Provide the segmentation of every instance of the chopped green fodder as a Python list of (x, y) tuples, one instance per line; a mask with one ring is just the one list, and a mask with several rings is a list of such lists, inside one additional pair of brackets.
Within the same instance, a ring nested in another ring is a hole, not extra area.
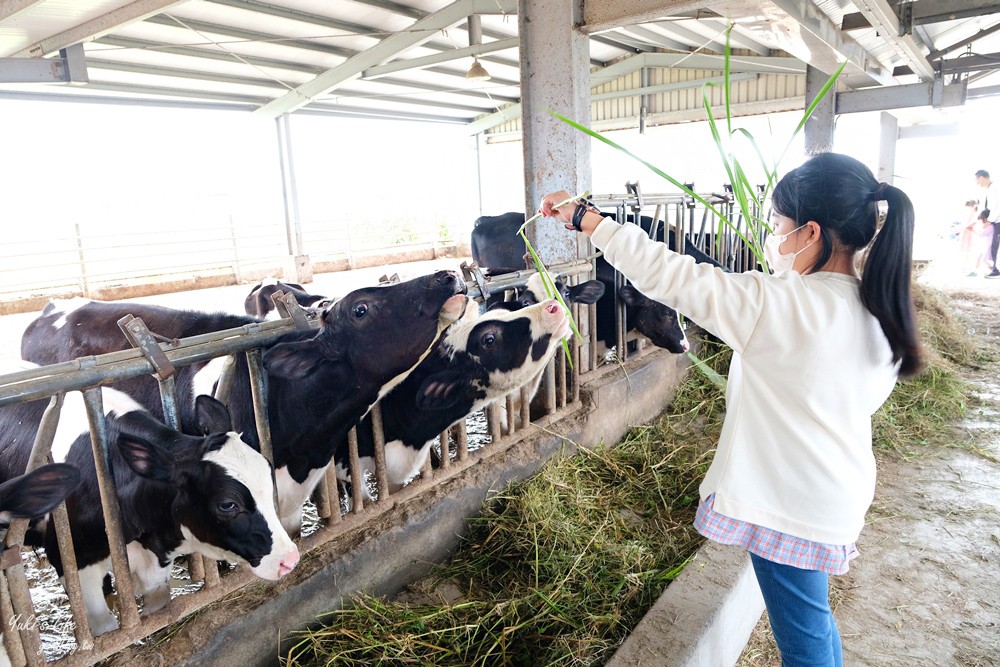
[[(721, 429), (725, 406), (721, 392), (700, 372), (690, 372), (669, 407), (653, 424), (631, 430), (619, 444), (553, 460), (531, 479), (512, 485), (489, 502), (480, 516), (470, 520), (468, 532), (452, 561), (436, 568), (427, 586), (432, 592), (391, 602), (367, 596), (356, 597), (349, 608), (333, 611), (318, 619), (324, 627), (295, 633), (296, 643), (283, 658), (283, 665), (386, 665), (539, 666), (603, 664), (703, 542), (691, 527), (701, 481)], [(918, 296), (921, 326), (928, 353), (927, 372), (911, 381), (901, 382), (875, 420), (876, 447), (912, 455), (917, 445), (955, 438), (954, 422), (965, 414), (971, 392), (955, 371), (956, 364), (978, 364), (975, 348), (966, 346), (966, 335), (937, 294), (921, 290)], [(706, 340), (699, 346), (699, 356), (710, 367), (726, 375), (730, 350)]]

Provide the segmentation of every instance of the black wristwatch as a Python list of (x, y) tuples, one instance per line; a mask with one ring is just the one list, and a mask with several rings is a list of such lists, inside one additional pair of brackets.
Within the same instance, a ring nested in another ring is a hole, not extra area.
[(582, 230), (581, 224), (585, 213), (589, 211), (596, 213), (600, 213), (599, 209), (588, 199), (580, 199), (575, 207), (571, 222), (572, 226), (576, 231), (581, 232)]

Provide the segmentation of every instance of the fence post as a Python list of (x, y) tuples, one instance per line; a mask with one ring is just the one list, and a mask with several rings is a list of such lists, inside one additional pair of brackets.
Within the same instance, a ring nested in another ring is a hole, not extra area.
[(90, 298), (89, 280), (88, 277), (81, 231), (79, 223), (75, 223), (75, 236), (78, 254), (78, 260), (80, 269), (81, 289), (83, 297)]

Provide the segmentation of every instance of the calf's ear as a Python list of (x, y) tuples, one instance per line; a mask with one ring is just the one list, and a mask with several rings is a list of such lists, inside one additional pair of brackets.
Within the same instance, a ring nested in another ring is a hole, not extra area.
[(454, 406), (460, 400), (462, 388), (469, 385), (469, 380), (461, 374), (453, 371), (445, 371), (429, 376), (423, 383), (417, 393), (415, 401), (418, 408), (424, 410), (443, 410)]
[(644, 297), (631, 285), (623, 285), (618, 292), (619, 296), (627, 305), (634, 306), (640, 306)]
[(199, 395), (196, 399), (196, 412), (197, 424), (200, 432), (205, 435), (213, 433), (225, 433), (233, 430), (231, 414), (225, 404), (208, 395)]
[(0, 485), (0, 512), (7, 516), (15, 518), (33, 518), (48, 513), (69, 495), (79, 485), (81, 477), (78, 469), (74, 465), (60, 463), (43, 466), (25, 475), (14, 478)]
[(597, 302), (605, 293), (605, 287), (604, 283), (598, 280), (591, 280), (578, 285), (569, 287), (568, 290), (571, 301), (586, 304), (592, 304)]
[(161, 447), (134, 436), (123, 434), (118, 437), (117, 444), (119, 450), (126, 462), (133, 471), (140, 476), (162, 482), (169, 482), (175, 465), (175, 458), (170, 452)]
[(284, 379), (295, 379), (303, 377), (314, 371), (318, 365), (327, 359), (320, 352), (314, 339), (311, 340), (278, 344), (267, 350), (263, 356), (263, 364), (268, 373)]

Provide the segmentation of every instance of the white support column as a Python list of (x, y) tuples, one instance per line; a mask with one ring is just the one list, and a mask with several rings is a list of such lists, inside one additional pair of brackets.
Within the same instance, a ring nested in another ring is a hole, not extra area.
[(895, 162), (896, 147), (898, 136), (898, 122), (895, 116), (887, 112), (881, 112), (880, 117), (880, 142), (878, 164), (878, 172), (876, 176), (880, 182), (884, 182), (893, 185)]
[[(550, 115), (548, 109), (590, 127), (589, 37), (575, 28), (581, 22), (580, 3), (561, 0), (518, 0), (521, 70), (522, 118), (525, 182), (525, 210), (530, 217), (536, 210), (542, 195), (555, 190), (564, 189), (577, 193), (591, 187), (591, 138)], [(529, 239), (546, 264), (576, 259), (578, 239), (553, 221), (542, 220), (527, 229)]]
[[(805, 124), (804, 130), (805, 152), (809, 155), (830, 151), (833, 145), (834, 131), (835, 103), (836, 97), (831, 90), (821, 101)], [(813, 102), (830, 76), (812, 66), (808, 66), (806, 72), (806, 88), (805, 103), (806, 109)]]
[(305, 253), (298, 202), (297, 182), (295, 177), (289, 114), (283, 114), (276, 118), (280, 163), (282, 178), (282, 188), (286, 222), (286, 236), (288, 256), (282, 268), (283, 279), (289, 282), (302, 283), (312, 282), (313, 275), (309, 256)]

